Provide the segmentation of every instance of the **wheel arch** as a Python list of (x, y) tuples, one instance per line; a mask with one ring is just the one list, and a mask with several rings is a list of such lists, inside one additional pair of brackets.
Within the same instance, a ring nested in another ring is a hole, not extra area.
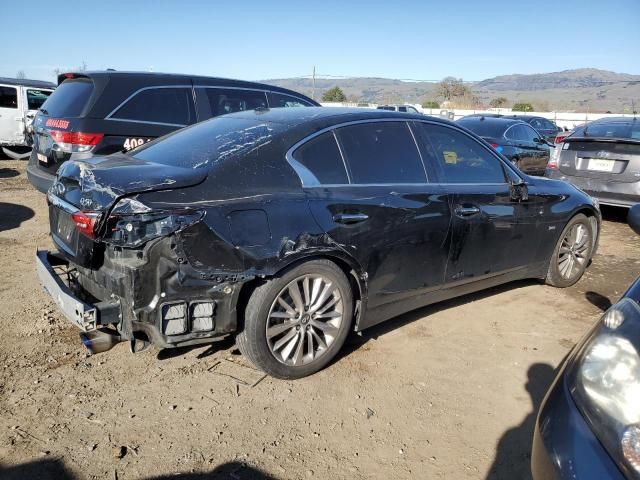
[(353, 295), (354, 317), (353, 329), (358, 330), (361, 316), (366, 305), (367, 293), (367, 274), (361, 268), (357, 261), (346, 254), (347, 253), (332, 251), (323, 251), (304, 254), (281, 264), (270, 274), (258, 277), (243, 284), (239, 294), (236, 310), (237, 312), (237, 330), (239, 331), (243, 328), (244, 318), (244, 311), (248, 301), (253, 291), (267, 280), (282, 275), (286, 272), (304, 263), (314, 260), (323, 259), (331, 261), (338, 266), (348, 279)]

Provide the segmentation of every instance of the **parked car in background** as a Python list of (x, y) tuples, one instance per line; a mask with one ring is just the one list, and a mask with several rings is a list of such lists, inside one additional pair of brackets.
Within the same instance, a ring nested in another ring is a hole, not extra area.
[(548, 142), (553, 144), (558, 134), (565, 131), (553, 122), (545, 117), (526, 115), (512, 115), (508, 117), (524, 121), (533, 127), (537, 132), (541, 133)]
[[(534, 480), (558, 479), (615, 480), (640, 478), (640, 345), (640, 278), (638, 278), (617, 303), (611, 306), (591, 330), (572, 350), (562, 365), (540, 408), (534, 432), (531, 463)], [(640, 203), (629, 210), (628, 222), (635, 232), (640, 234)]]
[(137, 147), (153, 139), (189, 125), (220, 115), (245, 110), (320, 105), (308, 97), (286, 89), (259, 83), (209, 77), (141, 72), (98, 71), (94, 72), (65, 73), (58, 78), (59, 85), (55, 92), (42, 106), (34, 121), (34, 145), (27, 171), (30, 182), (40, 191), (46, 192), (53, 182), (55, 174), (61, 164), (69, 159), (84, 159), (94, 154), (104, 155)]
[(634, 117), (615, 117), (596, 120), (578, 128), (557, 147), (549, 164), (545, 175), (550, 178), (565, 180), (577, 186), (596, 198), (603, 204), (628, 207), (640, 202), (640, 120)]
[(470, 115), (459, 119), (456, 123), (468, 129), (485, 140), (497, 151), (503, 155), (524, 172), (531, 175), (543, 175), (550, 157), (551, 145), (535, 130), (528, 124), (518, 119), (496, 116), (482, 116)]
[(484, 117), (501, 118), (509, 118), (524, 121), (530, 125), (546, 139), (550, 143), (554, 143), (558, 134), (565, 131), (560, 127), (559, 127), (553, 122), (545, 117), (528, 115), (519, 115), (513, 114), (507, 115), (496, 113), (478, 113), (464, 116), (459, 120), (463, 119)]
[(31, 150), (31, 138), (29, 130), (35, 114), (56, 87), (54, 83), (36, 80), (4, 78), (0, 78), (0, 146), (5, 155), (15, 159), (28, 157)]
[(51, 235), (58, 252), (38, 251), (36, 261), (41, 282), (67, 317), (83, 330), (84, 343), (95, 352), (106, 350), (117, 341), (151, 342), (163, 348), (209, 342), (233, 334), (241, 351), (253, 364), (277, 378), (298, 378), (318, 371), (334, 358), (351, 330), (360, 331), (402, 313), (438, 301), (523, 278), (539, 278), (556, 287), (568, 287), (580, 279), (596, 249), (600, 222), (600, 210), (590, 197), (569, 184), (526, 176), (479, 138), (456, 123), (425, 116), (368, 109), (294, 108), (246, 111), (218, 117), (171, 134), (129, 152), (64, 162), (48, 195)]
[(401, 104), (393, 104), (391, 105), (381, 105), (377, 106), (377, 109), (381, 110), (394, 111), (406, 113), (421, 114), (415, 107), (411, 105)]

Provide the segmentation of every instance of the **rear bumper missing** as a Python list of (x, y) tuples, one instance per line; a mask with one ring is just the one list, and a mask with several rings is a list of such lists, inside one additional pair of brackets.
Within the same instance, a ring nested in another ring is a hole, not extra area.
[(121, 318), (120, 304), (117, 300), (106, 302), (98, 302), (94, 304), (87, 303), (78, 297), (71, 287), (69, 272), (69, 263), (64, 257), (47, 251), (39, 250), (36, 253), (36, 268), (41, 283), (45, 290), (56, 303), (61, 311), (70, 322), (84, 332), (95, 330), (100, 326), (110, 324), (117, 324)]

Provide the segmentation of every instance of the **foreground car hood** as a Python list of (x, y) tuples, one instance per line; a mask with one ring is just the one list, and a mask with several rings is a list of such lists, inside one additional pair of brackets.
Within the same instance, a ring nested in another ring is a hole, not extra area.
[(174, 189), (192, 186), (200, 183), (208, 176), (208, 168), (191, 169), (164, 165), (141, 160), (122, 154), (115, 154), (107, 156), (96, 156), (83, 161), (67, 161), (59, 168), (56, 180), (50, 189), (50, 193), (83, 210), (103, 210), (109, 208), (118, 198), (128, 194), (149, 191)]

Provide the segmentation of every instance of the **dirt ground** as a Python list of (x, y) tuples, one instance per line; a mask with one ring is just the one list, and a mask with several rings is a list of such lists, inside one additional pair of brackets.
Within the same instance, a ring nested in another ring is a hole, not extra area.
[(282, 479), (315, 478), (401, 478), (510, 479), (529, 478), (530, 444), (536, 410), (558, 364), (611, 300), (615, 301), (640, 271), (640, 244), (625, 222), (625, 211), (606, 209), (600, 249), (585, 277), (575, 286), (563, 291), (534, 282), (519, 282), (409, 313), (350, 339), (340, 359), (320, 373), (300, 381), (282, 381), (266, 378), (247, 366), (230, 341), (202, 347), (172, 351), (149, 350), (133, 356), (125, 343), (104, 354), (90, 357), (79, 341), (77, 329), (62, 318), (38, 283), (33, 257), (36, 247), (50, 246), (45, 199), (27, 183), (24, 162), (0, 160), (0, 478), (37, 479), (264, 478)]

